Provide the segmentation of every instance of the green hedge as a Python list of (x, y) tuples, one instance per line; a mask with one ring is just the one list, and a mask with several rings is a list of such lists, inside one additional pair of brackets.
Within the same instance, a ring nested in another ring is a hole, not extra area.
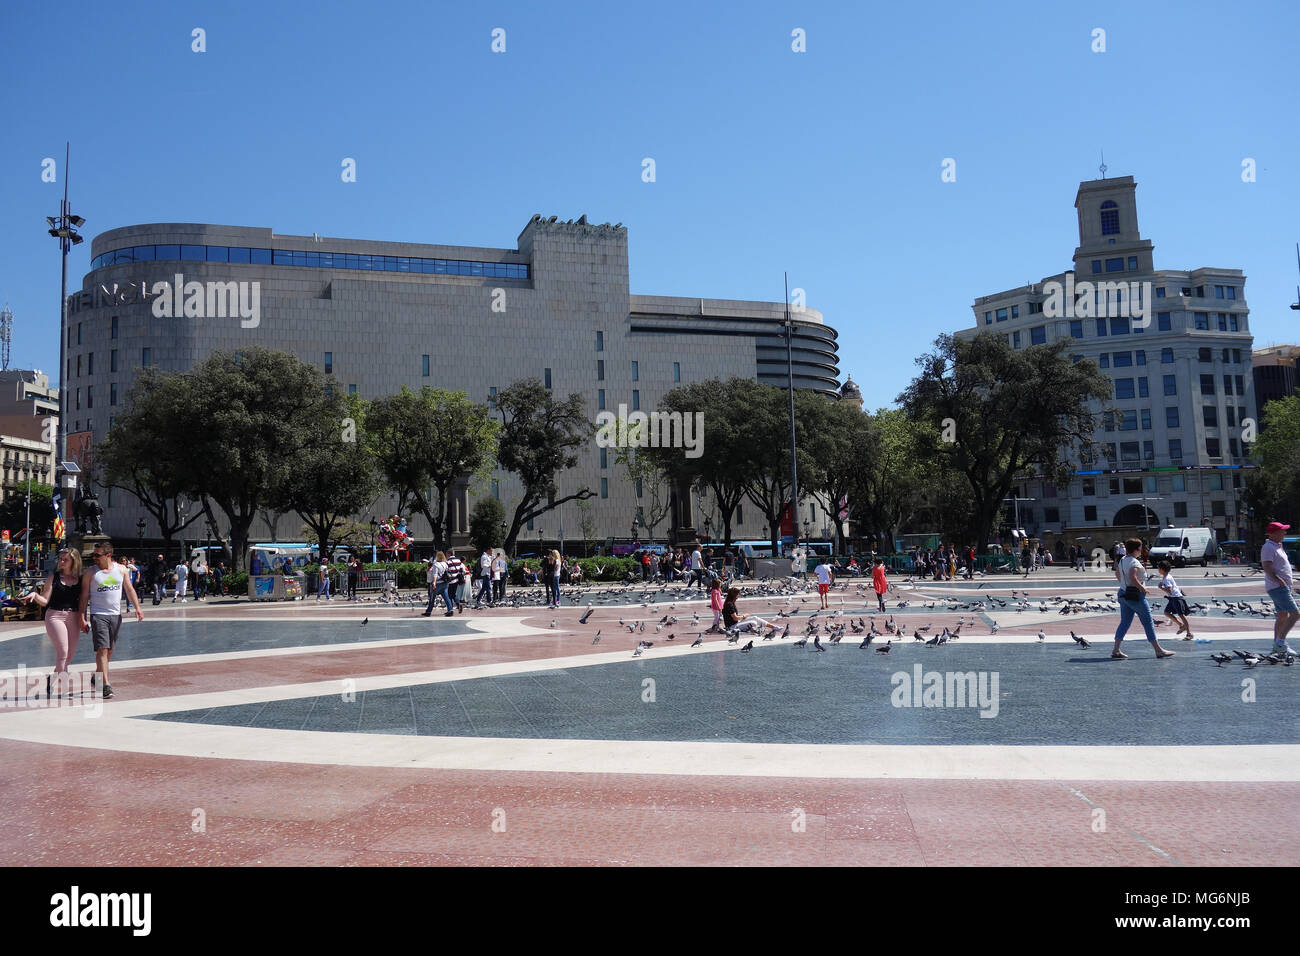
[[(582, 568), (584, 582), (622, 582), (628, 579), (629, 574), (633, 574), (640, 580), (640, 566), (634, 559), (619, 557), (578, 558), (576, 563)], [(509, 577), (511, 584), (518, 586), (523, 585), (523, 561), (511, 562)], [(541, 559), (531, 558), (526, 562), (531, 569), (539, 570), (541, 566)]]

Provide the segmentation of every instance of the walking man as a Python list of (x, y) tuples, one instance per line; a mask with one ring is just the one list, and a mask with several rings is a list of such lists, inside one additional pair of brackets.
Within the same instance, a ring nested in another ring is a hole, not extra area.
[(150, 566), (149, 575), (149, 582), (152, 586), (153, 598), (153, 605), (160, 605), (165, 595), (165, 590), (168, 571), (163, 554), (158, 554)]
[(828, 611), (828, 593), (833, 580), (833, 572), (830, 566), (828, 557), (822, 556), (815, 570), (818, 582), (818, 591), (820, 599), (820, 608)]
[(189, 570), (187, 565), (184, 560), (183, 555), (174, 569), (176, 580), (175, 590), (173, 596), (172, 603), (176, 603), (178, 597), (182, 603), (185, 603)]
[(1292, 592), (1293, 578), (1290, 560), (1282, 544), (1286, 531), (1290, 530), (1290, 525), (1274, 521), (1266, 527), (1267, 540), (1261, 549), (1261, 563), (1265, 576), (1265, 586), (1268, 597), (1272, 600), (1276, 613), (1273, 652), (1285, 654), (1291, 653), (1285, 637), (1300, 617)]
[(480, 588), (475, 604), (475, 608), (479, 608), (485, 604), (490, 606), (493, 602), (492, 585), (492, 575), (493, 553), (491, 548), (484, 546), (478, 561)]
[[(109, 683), (109, 663), (118, 638), (122, 620), (121, 599), (124, 591), (131, 605), (135, 607), (136, 621), (143, 621), (143, 610), (123, 566), (113, 561), (113, 546), (109, 541), (96, 544), (93, 553), (94, 568), (83, 572), (79, 607), (81, 632), (91, 632), (96, 659), (96, 676), (102, 684), (102, 699), (111, 699), (114, 691)], [(92, 676), (92, 687), (96, 678)]]

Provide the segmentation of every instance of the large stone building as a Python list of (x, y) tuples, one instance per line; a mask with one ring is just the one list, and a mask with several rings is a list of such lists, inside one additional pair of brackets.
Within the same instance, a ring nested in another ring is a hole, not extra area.
[(1276, 345), (1254, 351), (1252, 368), (1257, 406), (1261, 413), (1259, 427), (1264, 428), (1262, 413), (1268, 402), (1290, 396), (1300, 384), (1300, 345)]
[[(140, 367), (185, 371), (214, 351), (260, 346), (289, 352), (320, 367), (349, 391), (369, 400), (425, 385), (466, 392), (473, 401), (488, 403), (498, 390), (526, 377), (539, 378), (559, 395), (582, 392), (594, 422), (600, 410), (652, 410), (669, 388), (694, 381), (741, 376), (780, 386), (786, 385), (783, 303), (630, 294), (626, 228), (534, 216), (519, 235), (516, 248), (484, 248), (276, 235), (270, 229), (198, 224), (151, 224), (112, 229), (93, 239), (91, 268), (69, 303), (65, 378), (67, 429), (93, 441), (107, 433)], [(591, 442), (574, 469), (559, 478), (561, 497), (589, 486), (596, 538), (628, 537), (637, 508), (649, 509), (651, 493), (628, 482), (612, 451)], [(833, 397), (838, 394), (837, 335), (814, 309), (794, 314), (794, 384)], [(524, 537), (581, 537), (579, 508), (571, 504), (530, 524)], [(510, 510), (517, 492), (513, 475), (495, 472), (489, 486), (461, 491), (454, 521), (464, 531), (467, 509), (475, 498), (495, 493)], [(109, 504), (108, 533), (132, 538), (144, 510), (120, 493)], [(736, 535), (758, 537), (767, 533), (757, 510), (744, 506)], [(806, 508), (801, 517), (820, 527), (826, 520)], [(667, 536), (667, 520), (654, 529), (658, 541)], [(686, 513), (683, 522), (702, 525), (701, 515)], [(421, 519), (413, 525), (417, 537), (429, 535)], [(383, 515), (390, 502), (377, 502), (373, 513)], [(253, 537), (266, 536), (267, 528), (253, 526)]]
[(1250, 331), (1242, 271), (1208, 266), (1186, 271), (1154, 268), (1152, 242), (1139, 234), (1134, 178), (1122, 177), (1080, 183), (1076, 198), (1079, 238), (1071, 269), (1034, 283), (974, 300), (975, 327), (956, 333), (969, 338), (983, 331), (1003, 335), (1014, 348), (1065, 340), (1074, 360), (1094, 360), (1114, 385), (1114, 396), (1103, 411), (1099, 402), (1097, 439), (1105, 450), (1100, 460), (1074, 463), (1076, 474), (1063, 488), (1041, 480), (1021, 482), (1016, 491), (1021, 524), (1030, 534), (1073, 528), (1121, 526), (1211, 525), (1221, 540), (1240, 537), (1246, 455), (1242, 437), (1256, 419)]

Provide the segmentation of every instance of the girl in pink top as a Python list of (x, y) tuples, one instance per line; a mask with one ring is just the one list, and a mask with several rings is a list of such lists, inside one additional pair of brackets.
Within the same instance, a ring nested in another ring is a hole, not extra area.
[(714, 613), (714, 620), (710, 632), (720, 631), (721, 615), (724, 604), (724, 600), (720, 588), (720, 581), (715, 577), (710, 592), (710, 606)]

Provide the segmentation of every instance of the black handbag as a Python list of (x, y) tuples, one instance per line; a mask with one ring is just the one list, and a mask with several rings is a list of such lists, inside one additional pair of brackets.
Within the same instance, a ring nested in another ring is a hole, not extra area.
[(1126, 600), (1135, 601), (1141, 600), (1144, 596), (1143, 588), (1135, 585), (1130, 585), (1123, 591), (1123, 596)]

